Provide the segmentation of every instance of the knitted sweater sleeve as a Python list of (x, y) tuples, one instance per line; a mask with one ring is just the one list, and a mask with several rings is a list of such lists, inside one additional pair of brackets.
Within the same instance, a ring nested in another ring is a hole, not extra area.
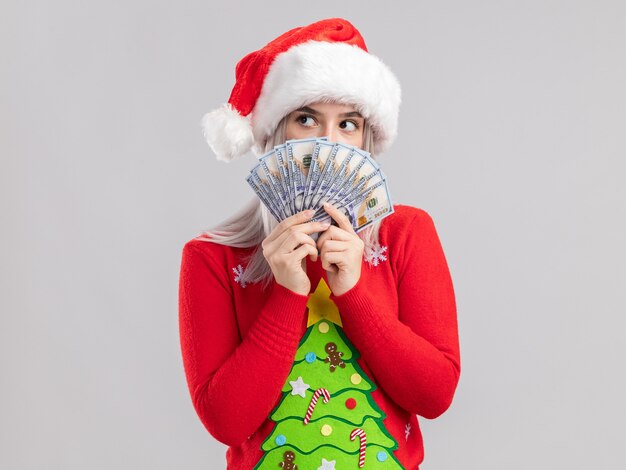
[(379, 384), (396, 403), (409, 412), (431, 419), (440, 415), (450, 406), (460, 376), (460, 361), (455, 300), (451, 278), (443, 251), (431, 217), (423, 210), (415, 209), (410, 213), (415, 214), (406, 226), (394, 228), (395, 238), (388, 241), (396, 244), (390, 255), (395, 258), (398, 297), (397, 312), (392, 305), (396, 304), (385, 300), (385, 295), (376, 295), (368, 274), (368, 267), (364, 264), (361, 277), (355, 287), (340, 296), (331, 296), (344, 317), (344, 330), (361, 353)]
[(194, 408), (205, 427), (218, 441), (230, 446), (240, 445), (260, 427), (273, 408), (291, 368), (291, 359), (296, 353), (308, 296), (300, 295), (274, 283), (245, 338), (241, 341), (236, 318), (232, 286), (223, 262), (212, 255), (211, 250), (201, 249), (189, 242), (183, 248), (179, 286), (179, 332), (185, 373)]

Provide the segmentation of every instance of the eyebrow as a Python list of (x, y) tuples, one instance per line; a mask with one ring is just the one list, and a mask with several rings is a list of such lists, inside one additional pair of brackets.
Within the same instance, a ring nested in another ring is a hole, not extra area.
[[(318, 116), (321, 114), (316, 110), (307, 106), (303, 107), (299, 108), (295, 111), (298, 112), (303, 112)], [(360, 113), (356, 111), (340, 114), (339, 117), (343, 118), (352, 117), (356, 117), (363, 118), (363, 117)]]

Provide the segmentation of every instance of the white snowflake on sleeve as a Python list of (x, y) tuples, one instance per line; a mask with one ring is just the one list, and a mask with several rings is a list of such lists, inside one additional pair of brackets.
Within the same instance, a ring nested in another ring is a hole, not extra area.
[(387, 246), (382, 246), (377, 243), (371, 247), (366, 247), (364, 253), (365, 261), (374, 266), (378, 266), (380, 262), (387, 260), (387, 256), (384, 254), (387, 250)]
[(243, 279), (244, 270), (241, 264), (238, 264), (237, 267), (231, 268), (234, 273), (234, 280), (235, 282), (240, 284), (242, 288), (246, 288), (246, 283)]
[(411, 427), (410, 423), (407, 423), (405, 427), (405, 439), (408, 441), (409, 436), (411, 431)]

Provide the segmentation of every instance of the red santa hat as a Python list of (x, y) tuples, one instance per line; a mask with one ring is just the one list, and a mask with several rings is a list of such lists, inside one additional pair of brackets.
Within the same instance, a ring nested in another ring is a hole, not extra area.
[(397, 124), (401, 93), (397, 78), (381, 60), (368, 52), (363, 38), (355, 27), (344, 19), (334, 18), (320, 21), (307, 26), (294, 28), (275, 39), (262, 48), (245, 56), (236, 66), (236, 82), (227, 103), (202, 117), (202, 127), (205, 138), (219, 160), (230, 161), (243, 155), (252, 148), (258, 156), (263, 153), (266, 140), (272, 135), (281, 119), (292, 111), (317, 101), (334, 101), (355, 106), (372, 127), (375, 145), (373, 152), (377, 155), (387, 149), (397, 135)]

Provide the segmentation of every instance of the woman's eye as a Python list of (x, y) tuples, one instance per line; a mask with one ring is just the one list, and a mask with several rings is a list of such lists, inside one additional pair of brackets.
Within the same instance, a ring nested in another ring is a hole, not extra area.
[(305, 115), (300, 115), (297, 119), (297, 120), (300, 124), (304, 126), (309, 127), (313, 126), (315, 124), (315, 120), (311, 116)]
[(356, 123), (352, 121), (342, 121), (340, 125), (340, 129), (350, 132), (354, 131), (358, 129), (358, 127)]

